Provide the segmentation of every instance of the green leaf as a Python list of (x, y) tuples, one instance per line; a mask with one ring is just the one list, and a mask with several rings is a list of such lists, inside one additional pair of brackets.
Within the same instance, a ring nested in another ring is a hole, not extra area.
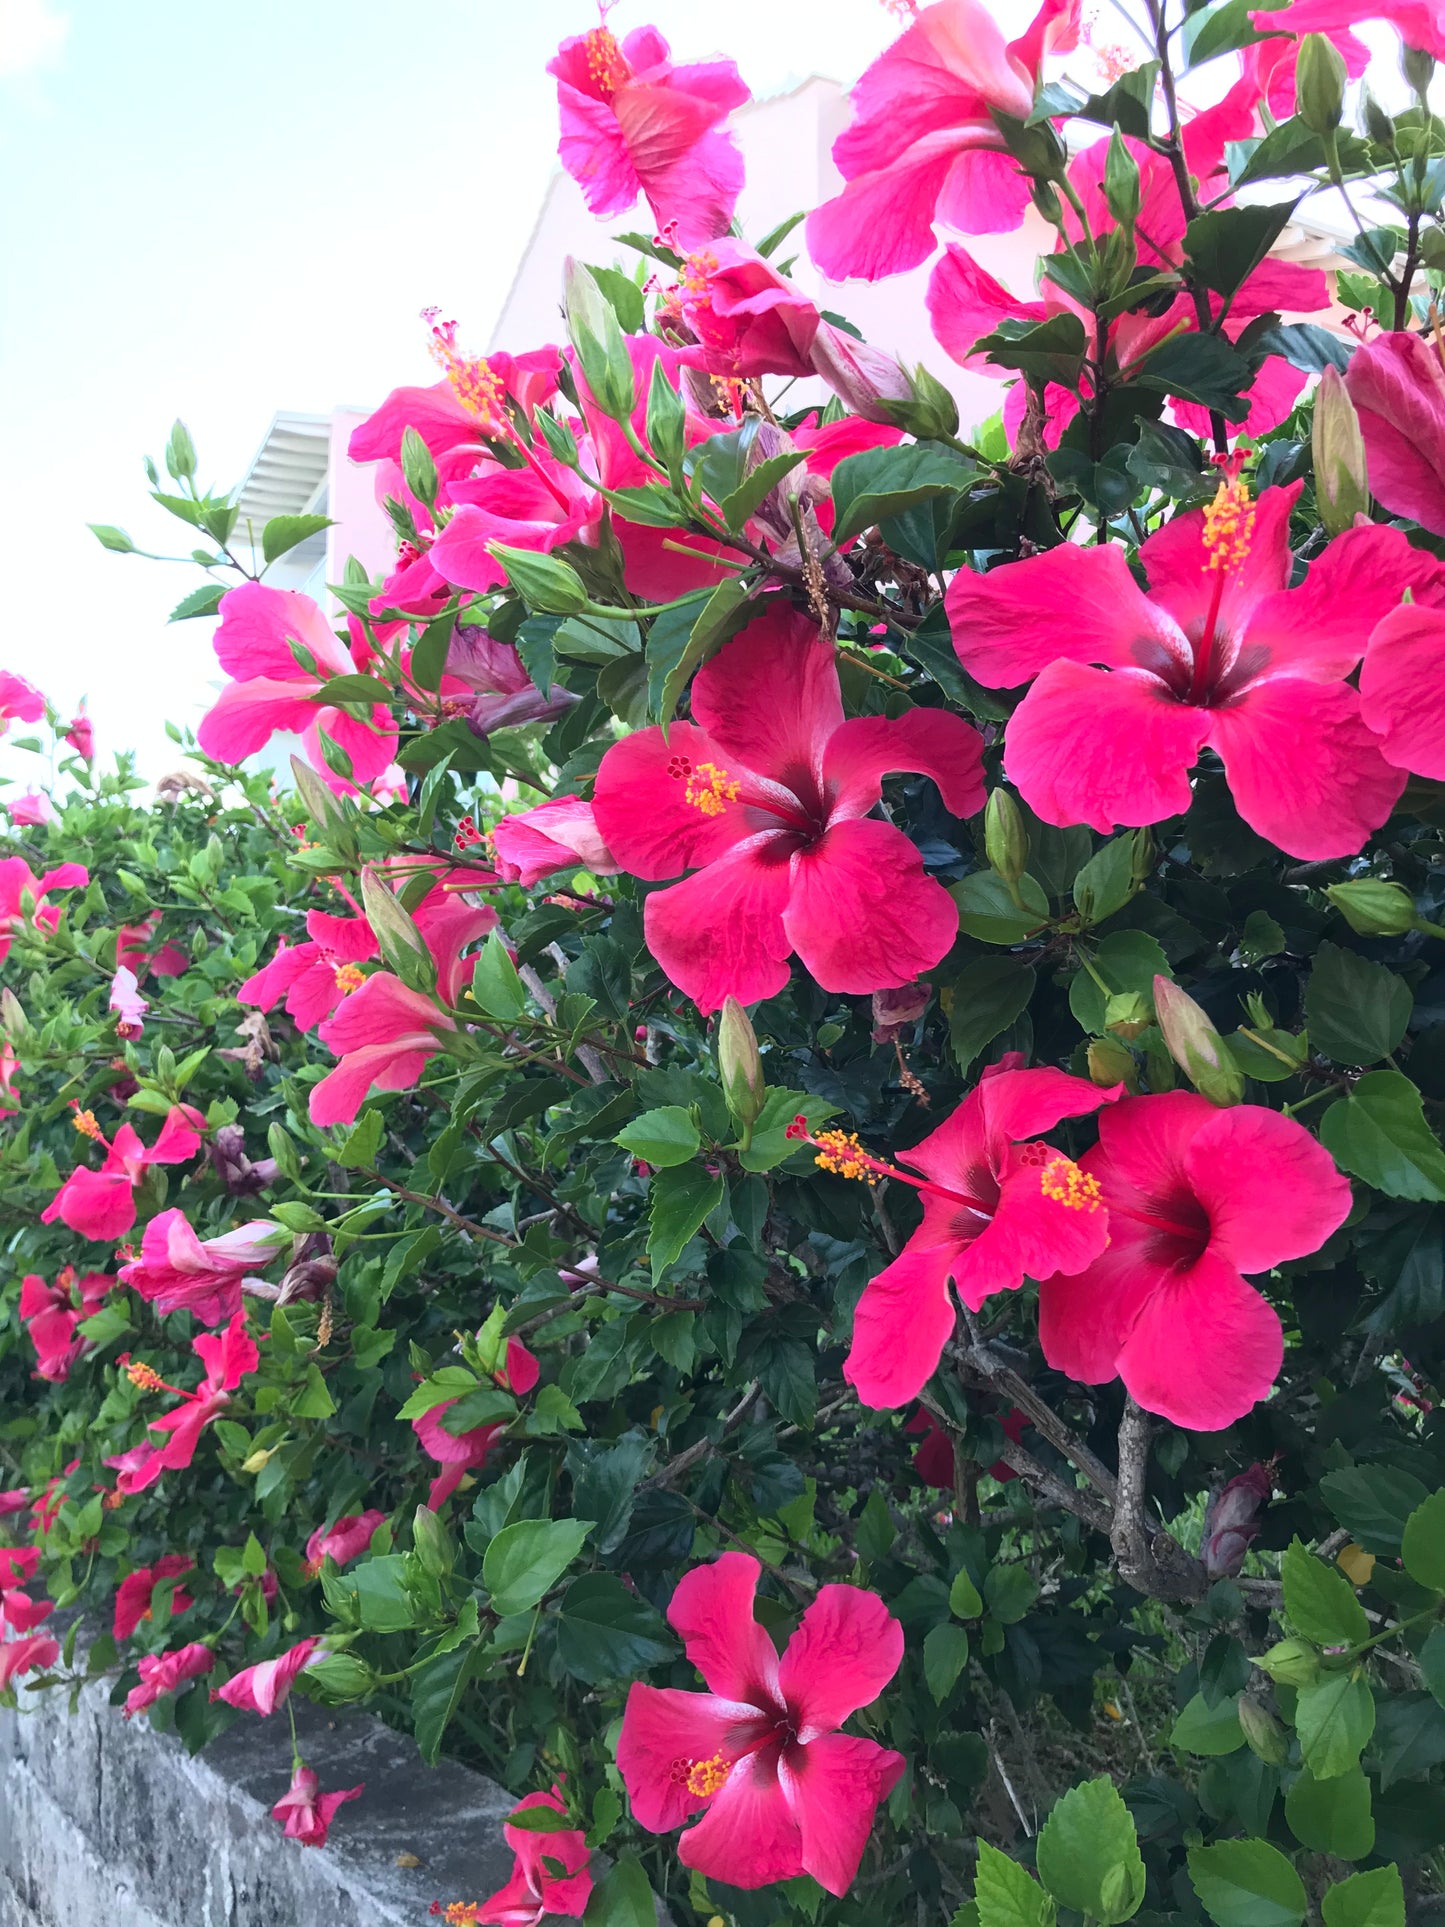
[(1306, 989), (1304, 1007), (1311, 1045), (1342, 1064), (1368, 1066), (1391, 1054), (1403, 1040), (1413, 1004), (1412, 992), (1404, 980), (1383, 966), (1326, 941), (1318, 949)]
[(577, 1821), (567, 1814), (545, 1806), (514, 1810), (507, 1818), (507, 1824), (521, 1830), (542, 1833), (555, 1833), (575, 1830)]
[(1094, 1918), (1103, 1927), (1116, 1927), (1137, 1912), (1145, 1893), (1145, 1873), (1134, 1821), (1112, 1781), (1101, 1776), (1070, 1789), (1056, 1802), (1037, 1840), (1037, 1866), (1040, 1879), (1057, 1903)]
[(226, 592), (226, 585), (207, 583), (187, 594), (171, 612), (167, 619), (171, 622), (212, 616), (218, 612), (221, 599)]
[(694, 1162), (659, 1171), (650, 1182), (648, 1253), (655, 1282), (680, 1256), (686, 1245), (725, 1196), (726, 1182), (721, 1173), (711, 1174), (700, 1164)]
[(923, 1663), (925, 1682), (936, 1704), (941, 1705), (949, 1696), (968, 1661), (970, 1640), (967, 1633), (961, 1626), (945, 1623), (930, 1629), (925, 1638), (923, 1650)]
[(624, 1853), (594, 1886), (583, 1920), (583, 1927), (656, 1927), (657, 1914), (654, 1895), (636, 1855)]
[(368, 1168), (374, 1166), (383, 1141), (385, 1129), (383, 1116), (379, 1108), (373, 1107), (364, 1112), (335, 1154), (337, 1162), (349, 1168)]
[(1034, 968), (1013, 957), (981, 956), (968, 963), (947, 989), (951, 1048), (960, 1071), (967, 1071), (984, 1049), (1028, 1008), (1037, 979)]
[(543, 1598), (578, 1554), (592, 1526), (592, 1521), (567, 1519), (563, 1520), (524, 1520), (504, 1527), (490, 1540), (483, 1560), (482, 1581), (491, 1596), (492, 1608), (501, 1618), (529, 1610)]
[(961, 1619), (970, 1620), (981, 1618), (984, 1611), (984, 1602), (966, 1569), (960, 1571), (953, 1580), (949, 1594), (949, 1610)]
[(751, 1144), (748, 1150), (738, 1153), (742, 1169), (752, 1173), (765, 1173), (795, 1153), (809, 1148), (786, 1136), (787, 1129), (798, 1115), (804, 1116), (810, 1130), (815, 1132), (839, 1112), (840, 1107), (809, 1093), (780, 1087), (769, 1087), (760, 1113), (754, 1124)]
[(665, 730), (675, 714), (679, 701), (694, 671), (713, 655), (742, 624), (749, 591), (742, 577), (726, 576), (711, 593), (688, 598), (687, 603), (654, 619), (646, 645), (649, 710)]
[(1133, 836), (1123, 835), (1112, 839), (1101, 847), (1078, 872), (1073, 883), (1073, 898), (1076, 908), (1086, 924), (1095, 925), (1103, 922), (1126, 904), (1134, 893), (1133, 866), (1135, 844)]
[(1250, 13), (1258, 9), (1258, 0), (1223, 0), (1222, 4), (1210, 8), (1206, 13), (1192, 15), (1189, 25), (1195, 29), (1188, 39), (1188, 55), (1191, 68), (1224, 54), (1254, 44), (1265, 37), (1253, 26)]
[(1445, 1155), (1425, 1119), (1420, 1093), (1407, 1077), (1394, 1069), (1366, 1073), (1346, 1097), (1328, 1106), (1321, 1119), (1320, 1138), (1342, 1168), (1391, 1196), (1415, 1200), (1445, 1200)]
[(974, 471), (964, 459), (932, 443), (911, 443), (865, 451), (840, 462), (830, 478), (835, 510), (834, 540), (841, 545), (877, 522), (902, 515), (918, 504), (966, 487)]
[(1369, 1636), (1369, 1621), (1349, 1582), (1340, 1571), (1317, 1560), (1296, 1537), (1282, 1558), (1284, 1609), (1296, 1631), (1323, 1647), (1352, 1646)]
[(413, 1727), (419, 1754), (428, 1766), (436, 1764), (446, 1730), (459, 1705), (468, 1684), (479, 1669), (480, 1643), (474, 1639), (423, 1663), (411, 1676), (411, 1696)]
[(1406, 1570), (1418, 1583), (1437, 1592), (1445, 1592), (1445, 1490), (1439, 1490), (1416, 1507), (1408, 1519), (1402, 1536), (1401, 1553)]
[(1432, 1694), (1424, 1692), (1395, 1693), (1381, 1701), (1373, 1746), (1379, 1769), (1381, 1792), (1387, 1790), (1395, 1781), (1423, 1775), (1445, 1760), (1445, 1712)]
[(984, 1840), (979, 1839), (975, 1896), (981, 1927), (1054, 1927), (1056, 1912), (1055, 1902), (1022, 1867)]
[(557, 1647), (559, 1661), (571, 1676), (590, 1686), (635, 1677), (675, 1657), (678, 1649), (659, 1613), (612, 1574), (599, 1573), (576, 1579), (558, 1606)]
[(1347, 1467), (1324, 1476), (1319, 1483), (1320, 1493), (1333, 1516), (1367, 1552), (1394, 1558), (1399, 1556), (1405, 1525), (1412, 1512), (1427, 1496), (1427, 1488), (1415, 1477), (1388, 1465), (1374, 1464), (1367, 1467)]
[(1321, 373), (1328, 366), (1342, 372), (1348, 368), (1354, 349), (1351, 344), (1317, 324), (1305, 323), (1287, 323), (1269, 328), (1254, 338), (1254, 348), (1259, 353), (1278, 356), (1307, 373)]
[(477, 958), (471, 985), (472, 1000), (487, 1014), (504, 1022), (513, 1022), (525, 1009), (528, 994), (497, 929), (489, 931), (485, 944)]
[(1369, 1782), (1357, 1765), (1338, 1775), (1320, 1780), (1306, 1766), (1285, 1796), (1285, 1816), (1291, 1830), (1302, 1846), (1350, 1861), (1362, 1860), (1374, 1850), (1375, 1830)]
[(973, 352), (984, 354), (995, 366), (1018, 371), (1033, 383), (1052, 383), (1077, 389), (1087, 344), (1083, 323), (1075, 314), (1065, 312), (1038, 323), (1010, 319), (977, 341)]
[(1016, 905), (1003, 878), (990, 869), (971, 873), (949, 889), (959, 910), (959, 926), (965, 934), (996, 945), (1013, 946), (1038, 933), (1049, 921), (1049, 904), (1042, 888), (1032, 876), (1025, 875), (1017, 885), (1023, 908)]
[(701, 1141), (698, 1128), (690, 1112), (681, 1106), (671, 1105), (648, 1111), (628, 1125), (614, 1140), (635, 1157), (655, 1167), (663, 1169), (688, 1163), (699, 1150)]
[(269, 564), (325, 528), (332, 526), (331, 517), (312, 514), (297, 514), (271, 517), (262, 530), (262, 550), (265, 561)]
[(1294, 1719), (1304, 1762), (1317, 1779), (1329, 1780), (1354, 1768), (1375, 1727), (1375, 1703), (1366, 1682), (1346, 1671), (1324, 1674), (1316, 1684), (1300, 1687)]
[[(1157, 940), (1142, 930), (1121, 930), (1102, 938), (1092, 956), (1093, 969), (1114, 994), (1134, 993), (1151, 1000), (1154, 976), (1173, 977), (1166, 955)], [(1069, 1007), (1082, 1028), (1091, 1034), (1102, 1034), (1108, 1017), (1108, 999), (1090, 972), (1080, 969), (1069, 982)]]
[(1243, 394), (1253, 380), (1248, 363), (1219, 336), (1191, 332), (1169, 337), (1147, 355), (1131, 376), (1137, 384), (1220, 411), (1228, 421), (1242, 421), (1248, 413), (1248, 400)]
[(1184, 240), (1185, 254), (1203, 285), (1220, 294), (1231, 297), (1264, 260), (1292, 217), (1296, 201), (1273, 204), (1255, 204), (1217, 209), (1197, 216), (1188, 226)]
[(1405, 1927), (1406, 1913), (1402, 1879), (1397, 1866), (1391, 1864), (1353, 1875), (1329, 1888), (1322, 1898), (1321, 1909), (1325, 1927)]
[(1019, 1562), (993, 1565), (985, 1577), (984, 1598), (990, 1614), (1002, 1624), (1014, 1624), (1025, 1616), (1038, 1596), (1039, 1584), (1031, 1572)]
[(749, 470), (740, 486), (725, 497), (718, 505), (728, 529), (740, 532), (773, 488), (805, 459), (806, 450), (795, 450), (765, 459)]
[(1416, 1659), (1427, 1687), (1440, 1707), (1445, 1708), (1445, 1626), (1438, 1625), (1432, 1628)]
[(1325, 152), (1321, 138), (1296, 117), (1275, 126), (1261, 139), (1225, 143), (1225, 157), (1232, 188), (1236, 188), (1263, 179), (1288, 178), (1311, 172), (1325, 163)]
[(617, 269), (589, 264), (588, 271), (615, 312), (619, 324), (625, 334), (640, 334), (645, 325), (645, 301), (643, 289), (626, 274)]
[(1227, 1840), (1188, 1851), (1189, 1876), (1202, 1905), (1218, 1927), (1299, 1927), (1308, 1908), (1305, 1889), (1291, 1862), (1276, 1848), (1261, 1840)]
[(1233, 1753), (1246, 1743), (1238, 1717), (1238, 1695), (1223, 1699), (1212, 1708), (1201, 1693), (1196, 1693), (1186, 1704), (1177, 1717), (1170, 1734), (1170, 1744), (1195, 1754), (1207, 1757), (1221, 1757)]

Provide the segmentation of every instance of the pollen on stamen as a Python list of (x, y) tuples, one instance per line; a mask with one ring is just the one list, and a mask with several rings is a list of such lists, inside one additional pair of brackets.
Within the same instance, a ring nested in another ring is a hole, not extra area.
[(1240, 567), (1249, 554), (1256, 520), (1256, 508), (1248, 486), (1238, 472), (1245, 456), (1238, 451), (1220, 466), (1224, 468), (1214, 500), (1204, 507), (1202, 541), (1207, 552), (1206, 571), (1228, 571)]
[(353, 962), (334, 967), (334, 980), (336, 988), (344, 994), (349, 994), (359, 989), (366, 980), (364, 972)]
[(101, 1141), (102, 1135), (93, 1111), (77, 1107), (73, 1123), (77, 1132), (94, 1141)]
[(689, 254), (684, 260), (680, 274), (680, 289), (688, 295), (701, 295), (707, 291), (709, 276), (717, 271), (719, 264), (717, 255), (711, 249), (700, 249)]
[(688, 780), (685, 795), (686, 802), (711, 818), (722, 814), (727, 804), (738, 799), (741, 787), (740, 780), (730, 778), (727, 772), (708, 760), (697, 765)]
[(452, 391), (463, 408), (476, 419), (484, 433), (500, 435), (507, 431), (505, 409), (506, 391), (504, 383), (485, 358), (468, 356), (457, 347), (455, 339), (456, 322), (437, 320), (438, 309), (423, 310), (423, 318), (431, 324), (430, 353), (443, 371)]
[(700, 1798), (710, 1797), (719, 1791), (729, 1778), (730, 1766), (719, 1752), (706, 1760), (679, 1763), (686, 1765), (684, 1783), (690, 1793)]
[(814, 1162), (819, 1168), (839, 1176), (876, 1185), (883, 1173), (879, 1164), (864, 1148), (856, 1134), (837, 1131), (824, 1131), (811, 1140), (819, 1150)]
[(608, 27), (602, 25), (589, 31), (585, 37), (584, 44), (589, 76), (593, 83), (604, 96), (609, 96), (629, 78), (630, 71), (627, 61), (615, 36)]
[(1069, 1209), (1095, 1212), (1101, 1203), (1101, 1188), (1097, 1177), (1085, 1172), (1073, 1160), (1057, 1154), (1041, 1168), (1040, 1179), (1042, 1194)]
[(149, 1392), (164, 1389), (164, 1382), (153, 1368), (141, 1361), (126, 1362), (123, 1368), (124, 1374), (137, 1389)]

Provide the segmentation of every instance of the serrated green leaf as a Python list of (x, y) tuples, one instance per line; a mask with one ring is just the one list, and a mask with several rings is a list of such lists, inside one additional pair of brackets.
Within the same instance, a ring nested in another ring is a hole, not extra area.
[(1039, 1878), (1057, 1903), (1091, 1917), (1103, 1927), (1117, 1927), (1137, 1912), (1145, 1893), (1145, 1874), (1134, 1821), (1112, 1781), (1102, 1776), (1070, 1789), (1054, 1805), (1038, 1838), (1037, 1863)]

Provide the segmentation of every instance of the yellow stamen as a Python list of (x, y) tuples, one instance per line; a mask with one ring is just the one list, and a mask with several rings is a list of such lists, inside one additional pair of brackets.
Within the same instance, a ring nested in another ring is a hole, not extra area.
[(717, 271), (719, 264), (717, 256), (709, 249), (702, 249), (689, 254), (684, 261), (680, 274), (680, 287), (689, 294), (696, 295), (706, 294), (709, 276)]
[(585, 49), (590, 78), (604, 96), (609, 96), (629, 78), (630, 69), (616, 37), (607, 26), (600, 26), (589, 31), (585, 38)]
[(124, 1374), (134, 1386), (143, 1391), (153, 1392), (164, 1388), (164, 1382), (152, 1367), (142, 1362), (129, 1362), (124, 1368)]
[(1203, 510), (1203, 542), (1208, 554), (1205, 570), (1227, 571), (1240, 567), (1249, 554), (1256, 517), (1255, 506), (1247, 484), (1240, 477), (1221, 477), (1214, 500)]
[(357, 965), (353, 963), (335, 966), (334, 975), (335, 987), (344, 994), (348, 994), (360, 988), (365, 981), (365, 975)]
[(721, 1754), (716, 1754), (709, 1759), (689, 1764), (685, 1783), (689, 1792), (699, 1797), (709, 1797), (719, 1791), (729, 1777), (730, 1767)]
[(871, 1185), (880, 1181), (875, 1167), (876, 1162), (865, 1150), (856, 1134), (834, 1130), (819, 1133), (814, 1140), (819, 1152), (814, 1161), (819, 1168), (845, 1178), (863, 1181)]
[(727, 772), (710, 762), (704, 761), (695, 766), (688, 778), (685, 794), (685, 801), (709, 817), (720, 815), (728, 802), (736, 802), (740, 793), (740, 781), (730, 778)]
[(1042, 1194), (1070, 1209), (1096, 1211), (1101, 1201), (1101, 1189), (1097, 1178), (1085, 1172), (1071, 1159), (1058, 1154), (1042, 1167), (1040, 1177)]
[(459, 351), (452, 337), (453, 324), (449, 322), (433, 327), (429, 348), (432, 357), (444, 371), (449, 385), (463, 408), (477, 420), (484, 434), (503, 435), (507, 430), (505, 410), (506, 391), (504, 382), (492, 369), (485, 357), (470, 357)]
[(92, 1111), (88, 1110), (77, 1110), (73, 1121), (75, 1129), (82, 1135), (94, 1141), (101, 1141), (102, 1134)]

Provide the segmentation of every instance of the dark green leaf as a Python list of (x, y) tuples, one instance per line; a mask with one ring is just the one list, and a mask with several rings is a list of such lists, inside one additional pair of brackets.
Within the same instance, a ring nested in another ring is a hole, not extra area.
[(1305, 1014), (1311, 1044), (1338, 1062), (1358, 1066), (1368, 1066), (1391, 1054), (1403, 1039), (1414, 1002), (1408, 984), (1385, 967), (1327, 941), (1316, 953), (1305, 996)]
[(965, 459), (932, 443), (912, 443), (864, 451), (841, 462), (834, 471), (831, 482), (835, 511), (834, 540), (841, 544), (883, 519), (900, 515), (920, 502), (966, 487), (973, 472)]
[(267, 565), (332, 524), (331, 517), (312, 514), (277, 515), (267, 521), (262, 532), (262, 552)]
[(1349, 1861), (1364, 1859), (1374, 1848), (1375, 1835), (1369, 1783), (1358, 1765), (1335, 1777), (1320, 1780), (1305, 1768), (1286, 1794), (1285, 1809), (1288, 1826), (1302, 1846)]
[(1291, 218), (1296, 201), (1273, 204), (1255, 204), (1216, 209), (1195, 217), (1186, 231), (1183, 249), (1199, 280), (1215, 292), (1230, 298), (1265, 259)]
[(711, 1175), (702, 1164), (690, 1163), (656, 1172), (650, 1184), (648, 1252), (655, 1282), (680, 1256), (686, 1245), (725, 1195), (725, 1180), (721, 1173)]
[(1133, 1916), (1144, 1898), (1145, 1874), (1134, 1821), (1111, 1780), (1101, 1776), (1070, 1789), (1054, 1805), (1037, 1840), (1037, 1864), (1040, 1879), (1056, 1901), (1099, 1922), (1102, 1927), (1116, 1927)]
[(1342, 1168), (1391, 1196), (1415, 1200), (1445, 1200), (1445, 1155), (1425, 1119), (1420, 1094), (1410, 1080), (1396, 1070), (1373, 1071), (1362, 1077), (1347, 1096), (1327, 1107), (1320, 1122), (1320, 1138)]
[(483, 1561), (482, 1576), (495, 1612), (504, 1618), (537, 1605), (579, 1553), (593, 1522), (566, 1518), (562, 1520), (524, 1520), (504, 1527), (489, 1543)]
[(1397, 1866), (1389, 1865), (1352, 1875), (1329, 1888), (1322, 1897), (1321, 1910), (1325, 1927), (1405, 1927), (1406, 1911), (1402, 1879)]
[(1308, 1909), (1305, 1888), (1291, 1863), (1279, 1850), (1262, 1840), (1229, 1840), (1188, 1851), (1189, 1876), (1199, 1899), (1217, 1927), (1299, 1927)]
[(1028, 1007), (1035, 986), (1036, 971), (1016, 958), (981, 956), (968, 963), (948, 988), (949, 1035), (951, 1047), (960, 1070), (966, 1072), (982, 1051)]
[(1406, 1522), (1401, 1543), (1401, 1555), (1406, 1570), (1416, 1582), (1436, 1592), (1445, 1592), (1445, 1489), (1434, 1493), (1414, 1509)]

